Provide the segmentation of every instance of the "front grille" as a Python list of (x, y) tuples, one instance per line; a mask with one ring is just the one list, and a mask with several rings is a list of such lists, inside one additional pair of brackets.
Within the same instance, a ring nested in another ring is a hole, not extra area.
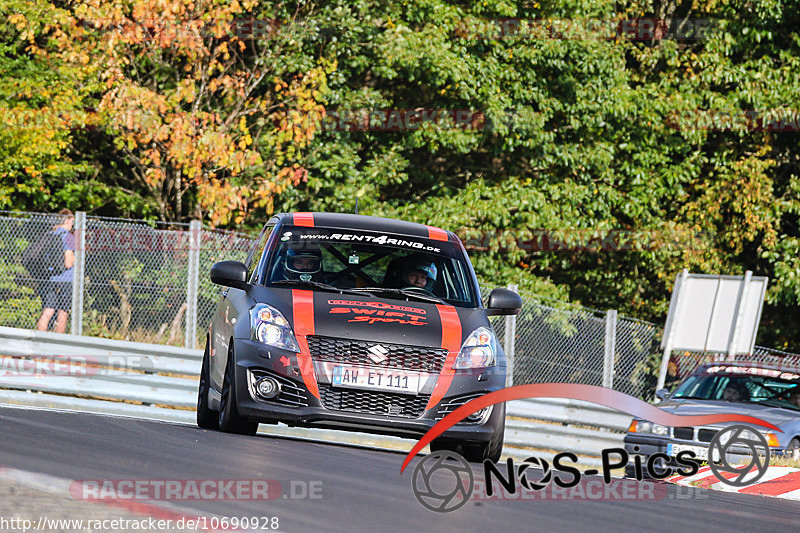
[[(311, 355), (318, 361), (374, 366), (438, 373), (442, 368), (448, 353), (445, 349), (351, 340), (320, 336), (308, 336), (308, 344)], [(385, 361), (377, 362), (369, 357), (369, 350), (379, 344), (384, 349)]]
[(705, 429), (699, 429), (698, 432), (698, 440), (702, 442), (709, 442), (713, 439), (717, 432), (717, 430)]
[(323, 406), (327, 409), (334, 410), (365, 413), (410, 418), (419, 418), (424, 411), (429, 399), (429, 395), (414, 396), (392, 393), (372, 391), (346, 390), (333, 387), (329, 385), (320, 385), (319, 387)]
[(694, 428), (690, 427), (677, 427), (673, 428), (673, 438), (684, 440), (694, 440)]
[(269, 376), (277, 380), (281, 386), (281, 393), (276, 397), (268, 400), (263, 398), (257, 397), (259, 401), (275, 402), (296, 407), (308, 407), (308, 400), (306, 391), (290, 379), (284, 376), (263, 370), (251, 369), (250, 373), (254, 376), (256, 381), (266, 376)]

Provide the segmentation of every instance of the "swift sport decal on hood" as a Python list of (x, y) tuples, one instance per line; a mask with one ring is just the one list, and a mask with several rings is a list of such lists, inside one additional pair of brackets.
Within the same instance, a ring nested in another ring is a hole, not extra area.
[(369, 295), (339, 295), (314, 291), (315, 336), (353, 340), (407, 345), (420, 347), (441, 348), (441, 330), (440, 317), (435, 304), (431, 303), (379, 298)]
[(369, 324), (382, 323), (394, 323), (418, 326), (428, 326), (425, 309), (411, 307), (400, 305), (394, 305), (381, 302), (366, 302), (347, 300), (328, 300), (328, 304), (331, 306), (328, 312), (332, 315), (346, 315), (348, 323), (357, 323), (361, 322)]

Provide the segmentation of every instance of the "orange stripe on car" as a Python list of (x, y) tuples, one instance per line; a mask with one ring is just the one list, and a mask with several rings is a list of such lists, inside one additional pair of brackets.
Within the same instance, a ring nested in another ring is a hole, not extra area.
[(293, 325), (300, 351), (297, 355), (297, 358), (301, 376), (307, 388), (315, 397), (320, 398), (317, 381), (307, 340), (307, 335), (313, 335), (315, 326), (313, 298), (313, 292), (308, 290), (292, 290), (293, 314)]
[(292, 214), (294, 226), (314, 227), (314, 222), (313, 213), (307, 212), (297, 212)]
[(439, 228), (430, 226), (426, 226), (428, 233), (428, 238), (434, 240), (444, 241), (448, 241), (448, 235), (446, 231)]
[(453, 380), (454, 374), (453, 366), (461, 346), (462, 331), (461, 322), (457, 312), (454, 307), (445, 305), (437, 304), (436, 307), (441, 321), (442, 333), (441, 347), (449, 351), (444, 364), (426, 408), (428, 410), (437, 405), (445, 395)]

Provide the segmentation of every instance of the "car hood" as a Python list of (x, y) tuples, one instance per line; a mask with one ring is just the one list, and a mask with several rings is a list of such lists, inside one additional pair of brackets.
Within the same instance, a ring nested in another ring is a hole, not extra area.
[(483, 309), (463, 308), (442, 304), (374, 297), (367, 295), (340, 294), (335, 292), (315, 291), (280, 288), (265, 288), (255, 298), (257, 302), (264, 302), (276, 306), (290, 322), (296, 334), (324, 336), (355, 340), (359, 340), (441, 348), (457, 351), (467, 336), (478, 326), (490, 327)]
[(730, 413), (752, 416), (771, 423), (776, 426), (797, 420), (800, 416), (800, 412), (782, 408), (748, 403), (740, 403), (712, 400), (689, 399), (685, 400), (675, 399), (658, 403), (657, 407), (673, 414), (684, 415), (700, 415)]

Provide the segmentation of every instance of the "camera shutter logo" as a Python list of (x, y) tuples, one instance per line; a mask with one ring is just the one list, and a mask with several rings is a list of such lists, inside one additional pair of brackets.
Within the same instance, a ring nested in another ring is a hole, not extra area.
[[(709, 465), (713, 473), (721, 482), (736, 487), (743, 487), (754, 483), (761, 479), (767, 471), (769, 464), (770, 451), (766, 438), (758, 431), (748, 426), (742, 425), (733, 425), (718, 431), (710, 443), (708, 450)], [(734, 454), (749, 458), (749, 463), (742, 465), (732, 465), (728, 454)], [(725, 474), (734, 474), (726, 478)]]
[[(552, 478), (552, 472), (549, 464), (546, 460), (535, 457), (528, 457), (523, 463), (519, 465), (517, 474), (521, 486), (529, 490), (541, 490), (548, 486)], [(542, 471), (540, 479), (536, 482), (528, 478), (528, 469), (532, 467), (535, 468), (541, 468)]]
[(424, 507), (432, 511), (443, 513), (454, 511), (464, 505), (471, 497), (473, 490), (474, 475), (470, 466), (464, 458), (454, 452), (444, 451), (438, 451), (424, 457), (415, 467), (412, 478), (412, 488), (416, 498)]

